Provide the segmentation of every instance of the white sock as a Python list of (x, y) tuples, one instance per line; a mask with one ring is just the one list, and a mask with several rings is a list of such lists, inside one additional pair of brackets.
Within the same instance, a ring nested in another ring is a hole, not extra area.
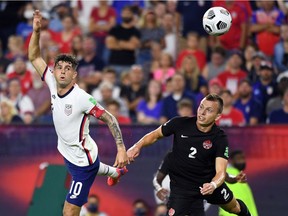
[(119, 175), (118, 172), (116, 170), (116, 168), (105, 164), (101, 162), (100, 163), (99, 169), (97, 175), (105, 176), (109, 176), (113, 178), (119, 177), (117, 176)]

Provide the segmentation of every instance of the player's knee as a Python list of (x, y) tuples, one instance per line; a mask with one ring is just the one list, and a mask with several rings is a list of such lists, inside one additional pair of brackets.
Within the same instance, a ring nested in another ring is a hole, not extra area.
[(236, 203), (228, 209), (226, 210), (230, 213), (232, 213), (236, 214), (240, 212), (241, 210), (240, 206), (238, 202), (234, 202)]
[[(72, 207), (74, 206), (66, 205), (65, 205), (63, 209), (63, 216), (75, 216), (79, 216), (78, 209), (74, 208)], [(78, 212), (78, 215), (77, 214)]]

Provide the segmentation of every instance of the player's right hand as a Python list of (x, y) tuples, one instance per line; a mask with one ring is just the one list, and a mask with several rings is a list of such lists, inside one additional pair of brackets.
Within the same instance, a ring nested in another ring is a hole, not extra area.
[(42, 16), (39, 10), (35, 10), (33, 16), (33, 31), (38, 32), (41, 30), (41, 24)]
[(167, 189), (161, 188), (156, 194), (156, 195), (161, 201), (165, 201), (167, 199), (169, 192)]
[(134, 145), (130, 148), (128, 149), (127, 154), (130, 162), (133, 162), (138, 155), (139, 157), (140, 151), (141, 148), (137, 145), (136, 144)]
[(247, 182), (247, 178), (246, 173), (245, 174), (242, 170), (235, 178), (236, 178), (237, 182), (242, 183), (246, 183)]

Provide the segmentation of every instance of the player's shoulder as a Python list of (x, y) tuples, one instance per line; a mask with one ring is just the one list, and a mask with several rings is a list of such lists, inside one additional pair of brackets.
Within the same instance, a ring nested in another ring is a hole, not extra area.
[(164, 123), (164, 127), (167, 124), (171, 123), (175, 124), (179, 124), (183, 125), (184, 124), (188, 124), (194, 121), (196, 122), (196, 117), (183, 117), (177, 116), (175, 117), (174, 117), (168, 121), (169, 122)]
[(214, 126), (212, 128), (213, 133), (216, 134), (216, 138), (221, 138), (219, 139), (223, 138), (227, 138), (226, 132), (220, 127), (218, 125), (214, 124)]

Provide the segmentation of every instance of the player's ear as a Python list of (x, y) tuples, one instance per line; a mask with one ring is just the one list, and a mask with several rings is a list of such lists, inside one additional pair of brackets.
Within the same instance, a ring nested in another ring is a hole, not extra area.
[(73, 75), (73, 79), (75, 79), (77, 76), (77, 71), (75, 70)]
[(219, 112), (216, 117), (215, 121), (217, 121), (221, 118), (221, 114)]

